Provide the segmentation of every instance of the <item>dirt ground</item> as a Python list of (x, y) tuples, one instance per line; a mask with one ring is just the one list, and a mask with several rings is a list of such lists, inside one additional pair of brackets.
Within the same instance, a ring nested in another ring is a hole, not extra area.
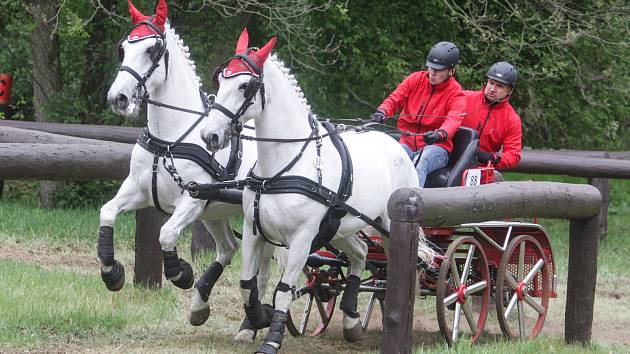
[[(623, 279), (606, 279), (598, 281), (593, 326), (593, 341), (621, 343), (630, 346), (630, 338), (628, 330), (630, 326), (630, 296), (630, 276)], [(19, 244), (0, 245), (0, 259), (36, 263), (47, 269), (71, 269), (82, 274), (98, 274), (98, 263), (95, 257), (96, 252), (83, 248), (52, 248), (45, 245)], [(414, 329), (415, 341), (429, 345), (442, 342), (435, 314), (433, 296), (425, 299), (416, 298), (416, 303), (422, 307), (414, 312)], [(566, 275), (559, 274), (558, 298), (551, 300), (548, 314), (542, 334), (546, 336), (563, 338), (564, 334), (564, 316), (566, 289)], [(70, 341), (59, 346), (53, 345), (42, 352), (103, 352), (103, 349), (113, 353), (122, 349), (110, 343), (101, 343), (96, 347), (85, 347), (84, 343)], [(381, 312), (377, 306), (372, 316), (368, 330), (373, 333), (365, 344), (366, 349), (377, 347), (380, 339), (381, 323)], [(138, 342), (136, 350), (130, 350), (129, 343), (125, 344), (125, 351), (137, 351), (142, 352), (153, 349), (160, 353), (163, 344), (172, 342), (163, 338), (154, 341)], [(493, 310), (489, 315), (486, 339), (491, 340), (494, 335), (500, 335), (500, 330), (497, 321), (492, 318), (497, 315)], [(341, 336), (341, 311), (335, 311), (335, 315), (326, 335)], [(199, 341), (192, 330), (180, 329), (178, 343), (182, 341), (189, 345)], [(340, 353), (344, 352), (344, 348), (340, 348)], [(231, 344), (226, 343), (227, 348)]]

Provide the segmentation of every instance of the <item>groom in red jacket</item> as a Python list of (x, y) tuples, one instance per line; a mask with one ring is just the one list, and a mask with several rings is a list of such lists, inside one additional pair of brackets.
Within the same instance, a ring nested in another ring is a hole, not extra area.
[(518, 164), (521, 158), (522, 142), (522, 130), (520, 118), (508, 101), (513, 91), (517, 81), (518, 75), (517, 69), (511, 64), (507, 62), (496, 62), (487, 72), (487, 84), (480, 91), (463, 91), (466, 98), (466, 115), (461, 125), (478, 130), (480, 141), (478, 156), (478, 161), (484, 165), (491, 163), (496, 169), (506, 169), (514, 167)]

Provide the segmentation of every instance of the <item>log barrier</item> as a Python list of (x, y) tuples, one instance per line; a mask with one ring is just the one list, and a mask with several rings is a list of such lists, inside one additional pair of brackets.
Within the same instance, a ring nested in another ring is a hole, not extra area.
[(397, 290), (385, 292), (384, 332), (381, 338), (380, 353), (412, 353), (412, 330), (415, 294), (418, 232), (420, 226), (439, 227), (512, 218), (531, 218), (535, 217), (565, 219), (570, 220), (569, 260), (565, 317), (565, 342), (589, 343), (591, 337), (597, 268), (598, 220), (602, 199), (599, 191), (591, 185), (547, 182), (501, 182), (482, 186), (426, 189), (400, 189), (389, 198), (388, 208), (391, 221), (390, 235), (391, 241), (388, 256), (387, 288)]

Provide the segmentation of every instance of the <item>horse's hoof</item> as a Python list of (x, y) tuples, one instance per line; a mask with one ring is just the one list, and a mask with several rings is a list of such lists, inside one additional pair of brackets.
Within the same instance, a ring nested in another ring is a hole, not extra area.
[[(254, 353), (257, 354), (277, 354), (278, 350), (275, 346), (269, 343), (265, 343)], [(274, 343), (274, 344), (278, 345), (275, 343)]]
[(343, 335), (345, 340), (352, 343), (360, 340), (363, 332), (360, 319), (358, 318), (351, 318), (345, 315), (342, 322), (343, 326)]
[(208, 304), (204, 301), (199, 293), (198, 289), (194, 289), (191, 304), (190, 313), (188, 317), (190, 324), (194, 326), (199, 326), (205, 323), (209, 317), (210, 313), (210, 308)]
[(256, 335), (256, 331), (251, 329), (243, 329), (239, 331), (239, 332), (234, 338), (235, 341), (245, 343), (253, 343), (253, 341)]
[(104, 272), (101, 268), (101, 277), (107, 288), (109, 290), (114, 292), (122, 289), (124, 285), (125, 281), (125, 273), (123, 265), (118, 261), (114, 259), (114, 264), (110, 272)]
[(194, 283), (194, 279), (192, 267), (184, 260), (180, 258), (180, 263), (181, 271), (179, 276), (177, 280), (171, 279), (172, 283), (179, 288), (184, 289), (190, 289)]
[(198, 326), (202, 325), (206, 322), (209, 317), (210, 313), (210, 309), (207, 305), (206, 307), (196, 311), (190, 313), (189, 316), (189, 323), (194, 326)]

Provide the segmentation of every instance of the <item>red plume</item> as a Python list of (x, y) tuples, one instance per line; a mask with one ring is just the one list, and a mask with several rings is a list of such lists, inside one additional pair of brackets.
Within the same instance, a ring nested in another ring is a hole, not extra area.
[(245, 53), (248, 47), (249, 38), (247, 28), (244, 28), (238, 40), (235, 53), (240, 54)]
[(167, 16), (167, 6), (165, 0), (159, 0), (156, 6), (155, 15), (154, 19), (151, 21), (154, 23), (163, 31), (164, 31), (164, 26)]
[(274, 37), (267, 42), (267, 44), (257, 51), (258, 56), (260, 57), (261, 63), (264, 63), (276, 44), (277, 39), (278, 38)]
[(135, 24), (148, 18), (148, 16), (146, 16), (139, 11), (133, 4), (131, 0), (128, 0), (129, 13), (130, 13), (132, 20), (132, 24)]

